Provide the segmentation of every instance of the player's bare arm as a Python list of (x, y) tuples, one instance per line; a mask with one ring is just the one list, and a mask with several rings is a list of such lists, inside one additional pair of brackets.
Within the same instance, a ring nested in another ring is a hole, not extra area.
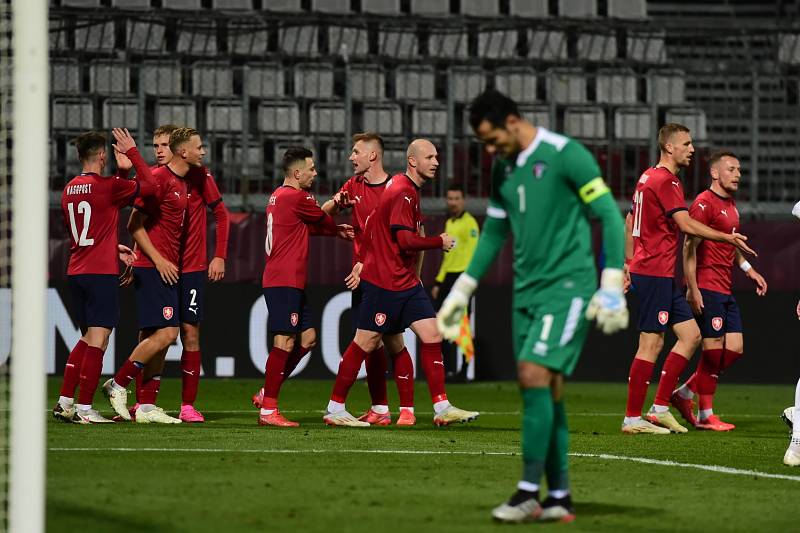
[(768, 287), (765, 279), (745, 258), (737, 249), (736, 254), (736, 263), (745, 274), (745, 276), (752, 280), (756, 285), (756, 291), (757, 295), (762, 296), (766, 295)]
[(687, 283), (687, 291), (686, 298), (694, 314), (698, 316), (702, 314), (703, 308), (703, 298), (698, 286), (696, 272), (697, 247), (699, 243), (700, 239), (687, 235), (685, 239), (683, 250), (683, 267), (685, 276)]
[(168, 284), (173, 285), (177, 283), (179, 278), (179, 270), (174, 264), (163, 257), (158, 251), (152, 243), (144, 227), (144, 223), (147, 218), (145, 214), (134, 208), (128, 223), (128, 230), (139, 248), (151, 259), (164, 282)]
[(624, 277), (623, 288), (624, 293), (627, 293), (631, 285), (631, 282), (629, 268), (629, 262), (633, 259), (634, 251), (634, 246), (632, 232), (632, 227), (633, 219), (632, 215), (628, 213), (625, 220), (625, 245), (624, 249), (625, 253), (625, 260), (623, 268)]
[(672, 216), (681, 231), (686, 234), (710, 240), (728, 243), (745, 253), (757, 257), (756, 252), (746, 245), (747, 236), (737, 233), (728, 234), (716, 230), (692, 218), (687, 211), (676, 211)]

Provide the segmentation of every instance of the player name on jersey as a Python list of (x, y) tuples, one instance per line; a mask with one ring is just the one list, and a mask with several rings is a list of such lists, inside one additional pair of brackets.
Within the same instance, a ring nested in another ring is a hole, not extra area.
[(68, 185), (65, 190), (65, 194), (70, 195), (76, 195), (91, 194), (92, 190), (92, 183), (83, 183), (81, 184)]

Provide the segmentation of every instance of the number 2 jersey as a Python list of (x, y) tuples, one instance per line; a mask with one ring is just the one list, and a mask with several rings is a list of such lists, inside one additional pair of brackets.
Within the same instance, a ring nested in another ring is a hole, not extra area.
[(682, 185), (678, 177), (664, 167), (650, 167), (640, 176), (635, 190), (631, 209), (633, 217), (632, 232), (634, 243), (634, 255), (629, 266), (629, 271), (637, 274), (658, 277), (674, 277), (678, 234), (678, 227), (672, 217), (678, 211), (687, 210)]
[[(696, 258), (696, 276), (698, 287), (726, 294), (731, 294), (732, 274), (732, 268), (736, 255), (735, 247), (731, 244), (707, 240), (701, 240), (697, 247)], [(698, 195), (689, 210), (690, 215), (695, 219), (718, 231), (729, 234), (735, 232), (739, 227), (739, 214), (733, 197), (724, 198), (709, 189)]]
[(262, 277), (262, 287), (290, 287), (305, 289), (309, 247), (309, 234), (336, 234), (336, 225), (332, 218), (321, 209), (310, 192), (284, 185), (274, 191), (268, 200), (266, 211), (266, 238), (265, 243), (266, 261)]

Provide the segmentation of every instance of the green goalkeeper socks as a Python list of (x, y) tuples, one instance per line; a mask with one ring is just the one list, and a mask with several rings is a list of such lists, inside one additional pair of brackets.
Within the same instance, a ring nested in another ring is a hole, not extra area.
[(550, 388), (521, 388), (523, 402), (522, 439), (523, 471), (522, 480), (536, 485), (540, 483), (549, 449), (553, 427), (554, 409)]
[(568, 473), (568, 450), (569, 438), (566, 413), (563, 399), (553, 403), (553, 424), (549, 449), (547, 455), (545, 466), (545, 472), (547, 480), (548, 491), (561, 490), (569, 490)]

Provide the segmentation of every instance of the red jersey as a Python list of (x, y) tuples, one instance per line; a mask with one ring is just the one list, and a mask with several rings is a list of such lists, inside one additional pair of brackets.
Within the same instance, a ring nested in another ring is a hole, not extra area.
[(92, 173), (82, 173), (68, 182), (62, 193), (61, 205), (65, 223), (71, 229), (71, 253), (67, 271), (67, 275), (92, 274), (119, 274), (118, 257), (118, 221), (120, 208), (131, 203), (137, 195), (140, 187), (139, 182), (115, 177), (105, 177)]
[(224, 220), (217, 220), (217, 244), (215, 255), (224, 259), (227, 254), (227, 238), (229, 226), (227, 211), (222, 203), (222, 197), (211, 173), (206, 167), (191, 168), (186, 177), (188, 190), (187, 213), (187, 223), (183, 238), (181, 254), (181, 272), (190, 272), (205, 271), (207, 264), (207, 224), (206, 207), (214, 209), (219, 205), (224, 211)]
[(329, 230), (336, 227), (332, 218), (323, 212), (310, 192), (284, 185), (275, 190), (268, 200), (266, 211), (266, 239), (265, 244), (266, 262), (262, 277), (262, 287), (291, 287), (303, 289), (306, 285), (310, 226), (323, 225)]
[[(134, 205), (136, 209), (147, 215), (144, 226), (153, 245), (164, 258), (176, 265), (180, 265), (180, 247), (187, 207), (187, 185), (185, 180), (171, 171), (167, 165), (152, 170), (151, 174), (159, 185), (158, 192), (155, 196), (137, 199)], [(153, 261), (144, 253), (139, 251), (137, 260), (133, 264), (137, 267), (154, 267)]]
[(659, 277), (674, 277), (677, 247), (678, 227), (671, 216), (678, 211), (687, 210), (682, 185), (679, 178), (663, 167), (651, 167), (644, 172), (639, 179), (634, 193), (632, 206), (633, 220), (634, 255), (629, 268), (631, 273)]
[[(732, 274), (732, 267), (736, 256), (735, 247), (731, 244), (702, 239), (697, 247), (696, 264), (696, 275), (698, 287), (726, 294), (731, 294)], [(723, 198), (709, 189), (699, 194), (689, 210), (690, 215), (695, 219), (721, 232), (731, 234), (739, 229), (739, 215), (734, 198)]]
[(361, 277), (367, 281), (386, 290), (399, 291), (409, 289), (420, 283), (416, 270), (418, 252), (402, 250), (397, 241), (396, 232), (403, 229), (418, 233), (422, 220), (418, 186), (406, 174), (397, 174), (389, 180), (375, 210), (369, 220), (366, 235), (368, 245)]
[(368, 182), (365, 177), (356, 175), (350, 178), (341, 188), (339, 192), (347, 192), (353, 203), (351, 224), (354, 230), (353, 250), (354, 248), (353, 264), (364, 261), (363, 240), (366, 221), (376, 207), (389, 179), (373, 184)]

